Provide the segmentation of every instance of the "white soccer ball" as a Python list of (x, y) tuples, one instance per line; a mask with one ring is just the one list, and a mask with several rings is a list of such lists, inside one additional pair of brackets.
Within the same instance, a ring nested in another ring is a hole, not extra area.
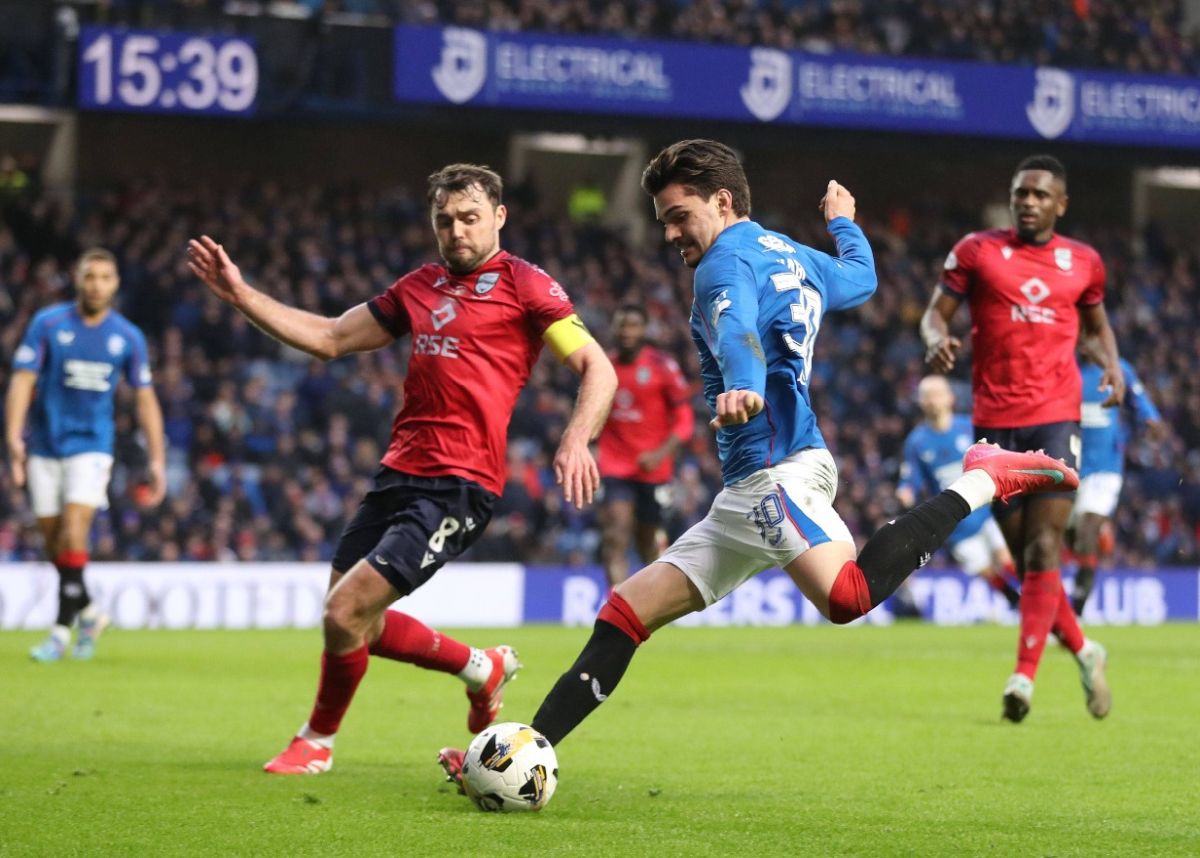
[(555, 751), (547, 739), (531, 727), (515, 722), (493, 724), (477, 735), (466, 750), (462, 771), (462, 781), (466, 793), (481, 810), (492, 812), (537, 811), (548, 803), (556, 788), (558, 769)]

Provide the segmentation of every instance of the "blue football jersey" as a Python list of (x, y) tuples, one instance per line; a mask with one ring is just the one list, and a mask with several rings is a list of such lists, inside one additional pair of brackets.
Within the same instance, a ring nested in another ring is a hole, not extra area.
[[(898, 486), (908, 488), (918, 500), (929, 497), (944, 490), (962, 474), (962, 459), (967, 449), (974, 441), (971, 418), (965, 415), (954, 415), (950, 427), (942, 432), (924, 422), (913, 429), (904, 442), (904, 456)], [(950, 546), (977, 533), (983, 528), (991, 514), (987, 506), (976, 510), (961, 521), (948, 540)]]
[(814, 343), (825, 311), (856, 307), (873, 294), (877, 284), (872, 250), (860, 228), (847, 218), (836, 218), (828, 225), (839, 250), (836, 258), (747, 220), (723, 229), (695, 270), (691, 330), (700, 355), (700, 366), (705, 396), (714, 413), (717, 395), (732, 389), (751, 390), (764, 397), (765, 409), (743, 425), (721, 428), (716, 434), (724, 482), (728, 485), (803, 449), (826, 446), (813, 414), (809, 391)]
[(114, 437), (113, 417), (115, 388), (122, 377), (135, 388), (148, 387), (152, 382), (144, 336), (129, 320), (111, 309), (100, 325), (87, 326), (73, 303), (63, 303), (44, 308), (34, 316), (14, 356), (13, 369), (37, 372), (36, 394), (30, 410), (28, 454), (58, 459), (86, 452), (112, 453)]
[[(1091, 362), (1079, 361), (1083, 387), (1083, 398), (1081, 411), (1082, 443), (1080, 477), (1099, 472), (1123, 473), (1125, 452), (1130, 430), (1124, 408), (1104, 408), (1102, 404), (1109, 392), (1098, 389), (1103, 371), (1101, 367)], [(1149, 398), (1143, 385), (1130, 364), (1122, 358), (1119, 363), (1126, 385), (1125, 404), (1132, 410), (1139, 425), (1162, 419), (1160, 413)]]

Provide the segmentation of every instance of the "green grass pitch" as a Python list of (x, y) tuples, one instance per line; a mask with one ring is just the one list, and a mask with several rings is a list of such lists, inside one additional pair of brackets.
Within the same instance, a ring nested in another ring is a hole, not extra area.
[[(1030, 717), (1020, 726), (1000, 722), (1000, 694), (1015, 652), (1015, 628), (898, 627), (666, 629), (644, 646), (615, 695), (559, 747), (559, 791), (542, 814), (482, 815), (443, 782), (433, 760), (440, 745), (467, 743), (465, 696), (454, 678), (374, 659), (339, 738), (334, 770), (322, 776), (270, 777), (259, 770), (305, 718), (316, 683), (318, 632), (110, 632), (94, 662), (35, 665), (25, 655), (39, 634), (0, 633), (0, 856), (655, 856), (1145, 856), (1200, 855), (1200, 626), (1098, 629), (1110, 651), (1115, 703), (1110, 719), (1096, 723), (1086, 713), (1073, 661), (1053, 644), (1045, 656)], [(527, 668), (510, 687), (502, 719), (525, 721), (585, 640), (587, 630), (535, 627), (501, 631), (469, 630), (461, 638), (482, 645), (517, 645)]]

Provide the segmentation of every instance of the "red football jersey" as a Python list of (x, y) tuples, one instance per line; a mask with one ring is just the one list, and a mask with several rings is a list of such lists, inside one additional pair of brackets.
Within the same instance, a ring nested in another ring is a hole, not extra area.
[(1011, 229), (971, 233), (959, 241), (947, 258), (941, 280), (942, 287), (966, 300), (970, 308), (974, 357), (972, 369), (975, 426), (1011, 428), (1080, 419), (1081, 381), (1075, 356), (1079, 327), (1079, 308), (1103, 302), (1106, 276), (1103, 263), (1093, 247), (1055, 234), (1044, 246), (1022, 242)]
[(602, 476), (652, 483), (665, 483), (672, 477), (673, 457), (667, 456), (653, 470), (642, 470), (637, 463), (638, 455), (659, 448), (672, 433), (685, 442), (690, 438), (694, 422), (689, 387), (677, 363), (658, 349), (645, 345), (631, 363), (620, 363), (615, 352), (609, 353), (619, 380), (611, 412), (598, 442), (598, 466)]
[(416, 477), (459, 476), (476, 482), (496, 495), (502, 494), (506, 471), (507, 430), (516, 400), (542, 347), (542, 334), (550, 325), (575, 311), (564, 289), (540, 268), (502, 251), (468, 275), (454, 275), (442, 265), (426, 265), (405, 276), (367, 304), (375, 317), (395, 337), (412, 333), (411, 358), (404, 386), (404, 403), (393, 423), (391, 441), (381, 463)]

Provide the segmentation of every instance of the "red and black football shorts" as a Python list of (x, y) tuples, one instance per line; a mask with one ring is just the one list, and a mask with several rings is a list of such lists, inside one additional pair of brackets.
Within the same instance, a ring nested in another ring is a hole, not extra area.
[[(1073, 420), (1015, 428), (973, 427), (976, 439), (986, 438), (989, 442), (998, 444), (1005, 449), (1018, 452), (1042, 450), (1048, 455), (1061, 460), (1078, 471), (1080, 465), (1081, 441), (1080, 424)], [(992, 510), (999, 517), (1011, 510), (1019, 508), (1024, 498), (1019, 496), (1007, 502), (993, 502)], [(1039, 493), (1038, 497), (1053, 497), (1072, 498), (1075, 491)]]
[(663, 523), (666, 511), (670, 506), (670, 483), (650, 483), (613, 477), (602, 477), (603, 502), (624, 501), (634, 503), (635, 522), (658, 527)]
[(382, 465), (374, 478), (374, 486), (364, 497), (351, 521), (344, 528), (335, 551), (332, 565), (336, 571), (346, 572), (363, 558), (403, 595), (408, 595), (427, 581), (444, 564), (460, 555), (478, 539), (490, 519), (497, 497), (476, 483), (459, 477), (422, 477), (405, 474)]

